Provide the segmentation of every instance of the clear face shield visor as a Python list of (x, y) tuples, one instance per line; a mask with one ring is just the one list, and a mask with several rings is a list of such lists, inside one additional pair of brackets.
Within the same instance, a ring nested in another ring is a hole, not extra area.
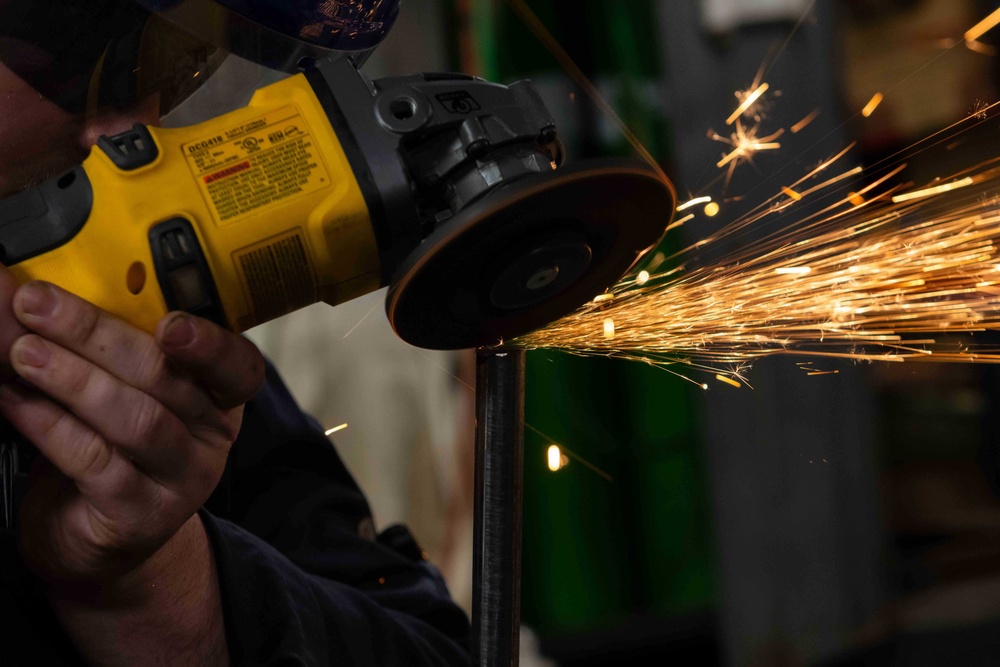
[[(143, 122), (155, 122), (174, 112), (212, 77), (227, 60), (242, 61), (240, 85), (227, 87), (230, 109), (244, 103), (258, 86), (294, 72), (312, 60), (349, 57), (360, 65), (387, 34), (399, 13), (399, 0), (0, 0), (0, 163), (50, 163), (61, 168), (67, 165), (45, 159), (56, 143), (68, 152), (67, 142), (75, 142), (78, 155), (94, 141), (84, 129), (97, 117), (140, 113)], [(24, 139), (25, 133), (36, 135), (30, 147)], [(0, 196), (11, 189), (6, 186), (0, 177)]]

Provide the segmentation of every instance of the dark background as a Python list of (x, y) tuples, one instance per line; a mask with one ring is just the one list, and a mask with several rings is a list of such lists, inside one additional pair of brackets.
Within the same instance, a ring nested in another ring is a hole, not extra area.
[[(838, 375), (808, 378), (789, 357), (760, 360), (748, 374), (753, 390), (713, 382), (707, 392), (667, 373), (635, 363), (576, 358), (542, 350), (529, 354), (526, 453), (524, 528), (523, 617), (539, 636), (543, 653), (564, 665), (1000, 665), (1000, 505), (989, 487), (997, 474), (1000, 385), (996, 369), (983, 365), (823, 363)], [(773, 62), (765, 80), (780, 93), (766, 123), (786, 128), (818, 107), (822, 113), (806, 132), (782, 137), (782, 149), (738, 170), (727, 192), (755, 205), (813, 165), (856, 140), (851, 160), (869, 166), (968, 114), (978, 102), (996, 102), (996, 58), (967, 50), (961, 34), (996, 7), (971, 0), (831, 0), (772, 2), (669, 0), (529, 0), (528, 4), (674, 180), (683, 199), (716, 179), (723, 146), (706, 138), (708, 127), (720, 130), (736, 103), (732, 92), (749, 87), (763, 62)], [(624, 138), (503, 0), (441, 0), (437, 13), (451, 66), (505, 83), (529, 76), (542, 89), (574, 158), (631, 152)], [(997, 154), (1000, 126), (986, 121), (962, 136), (958, 145), (913, 157), (901, 180), (921, 183)], [(612, 483), (576, 462), (553, 474), (544, 465), (548, 436), (607, 472)], [(392, 36), (384, 49), (419, 59), (439, 42)], [(711, 222), (700, 220), (684, 227), (688, 242), (740, 213), (736, 202)], [(887, 96), (872, 118), (862, 119), (857, 111), (879, 90)], [(737, 11), (730, 21), (706, 21), (709, 5)]]

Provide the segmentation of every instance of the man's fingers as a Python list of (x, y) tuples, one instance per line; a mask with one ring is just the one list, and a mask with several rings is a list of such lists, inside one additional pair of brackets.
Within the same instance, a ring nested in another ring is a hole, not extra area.
[(208, 394), (185, 373), (172, 372), (166, 357), (152, 336), (107, 313), (88, 302), (53, 285), (41, 282), (32, 282), (21, 287), (14, 298), (14, 310), (20, 320), (32, 331), (104, 369), (127, 384), (150, 394), (184, 419), (196, 421), (212, 410), (213, 404)]
[(203, 381), (218, 406), (224, 409), (232, 408), (244, 404), (256, 394), (264, 380), (264, 360), (258, 349), (249, 341), (206, 320), (181, 312), (174, 312), (160, 321), (155, 337), (169, 358), (190, 370)]
[(13, 375), (9, 363), (9, 350), (14, 341), (26, 332), (22, 325), (16, 319), (13, 312), (12, 301), (15, 293), (18, 288), (18, 283), (14, 277), (6, 268), (0, 267), (0, 381), (10, 379)]
[(164, 485), (178, 490), (179, 481), (201, 483), (205, 481), (189, 479), (191, 470), (215, 471), (220, 468), (227, 452), (201, 446), (191, 439), (189, 431), (182, 421), (152, 396), (126, 384), (99, 367), (69, 351), (36, 335), (27, 335), (16, 341), (11, 350), (11, 359), (17, 373), (39, 390), (60, 404), (101, 437), (102, 441), (119, 449), (147, 474)]
[(116, 504), (123, 498), (137, 497), (143, 500), (164, 490), (143, 475), (118, 451), (91, 429), (67, 411), (39, 393), (9, 383), (0, 386), (0, 413), (32, 443), (61, 472), (76, 483), (81, 492), (90, 499), (98, 510), (114, 514)]

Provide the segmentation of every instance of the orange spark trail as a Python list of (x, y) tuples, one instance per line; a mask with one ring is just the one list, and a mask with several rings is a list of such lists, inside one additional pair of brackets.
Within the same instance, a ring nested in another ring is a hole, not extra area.
[(866, 118), (871, 116), (875, 109), (880, 105), (884, 98), (882, 93), (879, 92), (874, 95), (861, 111), (862, 116)]
[(1000, 23), (1000, 9), (997, 9), (977, 24), (971, 28), (965, 33), (964, 38), (966, 42), (972, 42), (977, 40), (987, 32)]
[[(613, 289), (614, 299), (598, 309), (591, 305), (541, 330), (516, 340), (515, 345), (561, 349), (576, 354), (636, 359), (661, 367), (678, 364), (732, 378), (755, 359), (776, 354), (882, 361), (952, 361), (1000, 363), (1000, 346), (976, 348), (935, 336), (1000, 330), (1000, 196), (1000, 158), (949, 178), (932, 197), (926, 190), (911, 193), (915, 198), (892, 199), (899, 188), (888, 183), (902, 165), (819, 212), (804, 217), (796, 224), (750, 243), (715, 264), (698, 266), (697, 251), (749, 223), (745, 219), (679, 254), (641, 282), (628, 277)], [(869, 194), (862, 207), (852, 203), (861, 194)], [(759, 225), (769, 214), (765, 212), (751, 217)], [(613, 327), (613, 337), (606, 336), (609, 321)]]
[(742, 102), (726, 121), (726, 125), (731, 125), (758, 101), (763, 94), (769, 89), (769, 84), (763, 83), (752, 92), (746, 95)]

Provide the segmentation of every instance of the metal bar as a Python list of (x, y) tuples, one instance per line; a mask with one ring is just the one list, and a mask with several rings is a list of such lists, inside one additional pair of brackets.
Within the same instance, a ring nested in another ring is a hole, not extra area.
[(519, 655), (520, 598), (524, 415), (525, 352), (521, 351), (481, 351), (477, 352), (477, 412), (473, 584), (473, 664), (482, 667), (517, 667)]

